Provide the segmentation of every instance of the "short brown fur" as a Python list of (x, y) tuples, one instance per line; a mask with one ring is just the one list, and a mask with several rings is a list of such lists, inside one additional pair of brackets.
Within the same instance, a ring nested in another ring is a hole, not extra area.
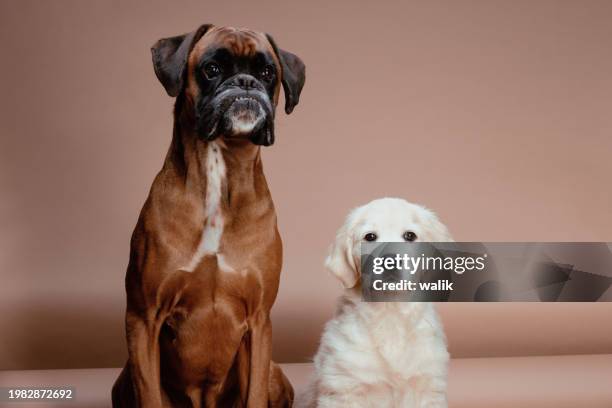
[[(201, 238), (205, 223), (207, 144), (194, 131), (193, 103), (199, 91), (194, 79), (194, 66), (200, 55), (211, 45), (226, 44), (237, 54), (250, 53), (257, 49), (272, 50), (265, 36), (251, 31), (213, 28), (196, 43), (189, 57), (183, 108), (175, 111), (175, 128), (171, 145), (162, 168), (154, 181), (132, 236), (130, 258), (126, 276), (127, 305), (126, 320), (129, 360), (113, 388), (113, 406), (168, 407), (290, 407), (294, 391), (278, 366), (271, 362), (271, 334), (270, 311), (277, 294), (282, 261), (282, 249), (273, 202), (264, 176), (260, 148), (245, 140), (217, 140), (227, 167), (226, 181), (222, 188), (221, 210), (225, 223), (218, 253), (204, 256), (193, 272), (183, 270), (194, 254)], [(278, 100), (278, 84), (274, 104)]]

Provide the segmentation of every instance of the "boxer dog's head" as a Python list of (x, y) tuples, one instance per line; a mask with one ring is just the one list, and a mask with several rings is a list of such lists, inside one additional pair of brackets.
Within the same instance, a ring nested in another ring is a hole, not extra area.
[(255, 144), (267, 146), (274, 142), (274, 114), (281, 84), (285, 94), (285, 110), (288, 115), (297, 104), (305, 79), (305, 66), (298, 57), (277, 47), (269, 35), (245, 29), (204, 25), (193, 32), (179, 36), (159, 40), (152, 48), (153, 63), (156, 75), (170, 96), (183, 99), (185, 108), (190, 109), (197, 134), (205, 140), (212, 140), (218, 137), (249, 140)]

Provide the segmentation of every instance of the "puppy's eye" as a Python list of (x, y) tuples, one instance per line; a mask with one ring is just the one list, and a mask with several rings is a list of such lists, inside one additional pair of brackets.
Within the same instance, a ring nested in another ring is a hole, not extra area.
[(205, 74), (208, 79), (212, 79), (216, 77), (221, 74), (221, 69), (217, 64), (213, 63), (207, 63), (204, 68), (204, 72)]
[(271, 81), (274, 75), (274, 69), (270, 66), (268, 65), (262, 70), (260, 74), (261, 78), (267, 81)]
[(403, 239), (408, 242), (411, 242), (416, 240), (417, 239), (417, 235), (414, 232), (410, 231), (405, 231), (403, 235)]
[(375, 233), (371, 232), (370, 232), (366, 234), (365, 233), (364, 239), (369, 242), (376, 241), (378, 237), (377, 236)]

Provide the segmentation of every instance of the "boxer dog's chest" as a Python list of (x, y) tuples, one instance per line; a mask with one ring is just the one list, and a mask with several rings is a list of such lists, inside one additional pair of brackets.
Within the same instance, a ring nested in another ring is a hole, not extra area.
[[(276, 260), (280, 248), (274, 208), (261, 167), (253, 165), (254, 158), (237, 160), (235, 153), (228, 152), (228, 148), (222, 140), (208, 142), (201, 155), (202, 171), (206, 181), (201, 203), (202, 214), (200, 227), (194, 237), (194, 248), (183, 262), (182, 269), (188, 272), (204, 273), (208, 275), (215, 273), (219, 275), (220, 283), (227, 280), (231, 287), (238, 289), (251, 285), (250, 279), (245, 279), (248, 275), (260, 273), (277, 273), (280, 266)], [(209, 264), (212, 258), (214, 265)]]
[(196, 250), (185, 270), (193, 272), (200, 263), (205, 255), (219, 255), (219, 249), (225, 221), (222, 208), (222, 192), (224, 185), (227, 181), (227, 170), (224, 158), (220, 146), (215, 142), (211, 142), (206, 146), (205, 169), (205, 175), (207, 182), (203, 206), (204, 208), (204, 224)]
[[(162, 347), (164, 358), (180, 367), (171, 375), (180, 377), (183, 384), (197, 384), (203, 380), (202, 373), (206, 373), (206, 378), (221, 380), (233, 362), (234, 354), (248, 328), (249, 315), (259, 307), (255, 302), (264, 301), (269, 308), (276, 294), (281, 264), (281, 250), (271, 198), (265, 184), (257, 192), (235, 192), (230, 206), (227, 196), (236, 180), (245, 178), (237, 175), (241, 170), (233, 167), (232, 162), (224, 156), (223, 145), (211, 141), (206, 147), (203, 164), (206, 174), (206, 187), (203, 193), (203, 213), (201, 231), (197, 237), (198, 243), (184, 270), (191, 273), (190, 283), (183, 291), (183, 301), (176, 306), (166, 322), (170, 330), (162, 335)], [(212, 354), (208, 351), (217, 346), (220, 341), (229, 346)], [(244, 302), (234, 302), (235, 297), (242, 298)]]

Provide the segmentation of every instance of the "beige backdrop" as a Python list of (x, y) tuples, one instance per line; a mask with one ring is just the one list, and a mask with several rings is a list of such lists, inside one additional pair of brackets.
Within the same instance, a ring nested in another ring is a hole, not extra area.
[[(520, 241), (541, 240), (612, 240), (612, 114), (612, 1), (568, 1), (358, 2), (222, 1), (0, 1), (0, 34), (2, 39), (0, 113), (0, 369), (120, 366), (126, 357), (123, 338), (124, 278), (130, 233), (154, 175), (160, 167), (170, 139), (172, 102), (155, 78), (148, 48), (159, 38), (189, 31), (206, 22), (250, 27), (272, 33), (280, 46), (301, 55), (307, 66), (307, 81), (300, 104), (290, 117), (279, 111), (277, 144), (264, 152), (266, 172), (276, 204), (286, 257), (280, 293), (274, 309), (275, 357), (282, 361), (301, 361), (313, 352), (322, 323), (330, 314), (340, 286), (322, 270), (322, 260), (342, 219), (349, 208), (379, 196), (401, 196), (436, 209), (458, 240)], [(440, 306), (454, 356), (612, 352), (611, 304), (451, 304)]]

